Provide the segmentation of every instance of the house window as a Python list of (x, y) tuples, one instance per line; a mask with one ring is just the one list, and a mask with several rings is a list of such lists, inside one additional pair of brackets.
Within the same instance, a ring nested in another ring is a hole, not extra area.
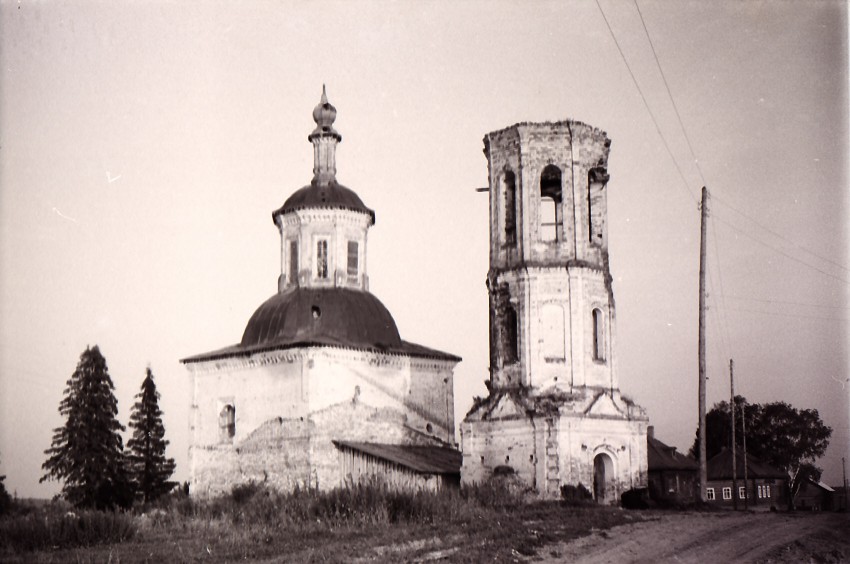
[(746, 487), (744, 486), (739, 486), (738, 489), (738, 495), (739, 499), (745, 499), (747, 498), (746, 491)]
[(730, 487), (723, 487), (722, 491), (722, 495), (724, 500), (731, 500), (732, 498), (732, 488)]
[(359, 250), (358, 241), (348, 241), (347, 266), (347, 273), (349, 277), (356, 278), (358, 274)]
[(298, 245), (297, 240), (290, 240), (289, 247), (289, 280), (290, 284), (294, 284), (297, 282), (298, 274), (298, 266), (299, 262), (298, 251)]
[(596, 308), (592, 311), (593, 331), (593, 360), (600, 361), (605, 361), (604, 344), (605, 341), (604, 336), (605, 326), (603, 317), (603, 313), (600, 309)]
[(711, 487), (707, 488), (706, 489), (706, 500), (711, 501), (715, 500), (715, 489)]
[(226, 404), (220, 412), (219, 417), (220, 439), (225, 442), (230, 442), (235, 435), (235, 407), (231, 404)]
[(539, 221), (539, 228), (540, 240), (549, 242), (561, 240), (561, 213), (562, 191), (561, 172), (559, 168), (553, 165), (549, 165), (543, 169), (540, 180)]
[(765, 489), (765, 496), (766, 498), (770, 498), (771, 496), (770, 490), (770, 486), (766, 484)]
[(514, 245), (516, 242), (516, 195), (515, 176), (513, 172), (509, 170), (505, 172), (504, 182), (505, 200), (504, 204), (505, 208), (504, 215), (505, 240), (508, 245)]
[(328, 279), (328, 243), (327, 239), (317, 240), (317, 247), (316, 276), (320, 279)]

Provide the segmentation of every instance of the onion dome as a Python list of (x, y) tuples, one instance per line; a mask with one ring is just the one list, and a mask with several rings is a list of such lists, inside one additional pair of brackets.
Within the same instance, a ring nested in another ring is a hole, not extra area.
[(313, 110), (313, 119), (317, 125), (313, 132), (308, 136), (308, 140), (312, 142), (315, 136), (330, 136), (335, 137), (337, 141), (341, 141), (341, 135), (333, 129), (333, 124), (336, 118), (337, 113), (336, 109), (328, 100), (325, 85), (323, 85), (323, 90), (320, 102)]
[(385, 306), (372, 293), (340, 288), (293, 288), (292, 290), (276, 294), (261, 305), (250, 318), (242, 338), (241, 347), (300, 345), (330, 345), (369, 350), (394, 350), (402, 347), (402, 342), (394, 319)]

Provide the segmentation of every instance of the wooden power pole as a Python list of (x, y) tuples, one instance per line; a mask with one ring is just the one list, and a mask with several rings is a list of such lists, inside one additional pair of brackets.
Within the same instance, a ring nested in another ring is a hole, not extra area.
[(698, 348), (699, 364), (699, 455), (700, 462), (699, 475), (700, 500), (706, 501), (707, 472), (706, 449), (706, 376), (705, 345), (705, 303), (706, 291), (705, 282), (708, 202), (708, 192), (705, 185), (702, 189), (701, 204), (701, 227), (699, 273), (699, 344)]
[(733, 360), (730, 359), (729, 369), (730, 371), (730, 387), (731, 399), (730, 403), (731, 413), (732, 435), (732, 471), (733, 493), (733, 509), (737, 510), (738, 506), (737, 501), (738, 497), (737, 474), (737, 469), (736, 458), (737, 454), (736, 435), (736, 417), (733, 368)]

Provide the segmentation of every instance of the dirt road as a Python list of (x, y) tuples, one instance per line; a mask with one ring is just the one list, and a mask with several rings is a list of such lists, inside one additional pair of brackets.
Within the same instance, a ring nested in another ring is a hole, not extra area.
[(747, 513), (718, 512), (710, 513), (659, 514), (657, 518), (598, 532), (571, 542), (548, 546), (538, 552), (544, 563), (567, 562), (598, 563), (649, 562), (850, 562), (850, 515), (830, 513)]

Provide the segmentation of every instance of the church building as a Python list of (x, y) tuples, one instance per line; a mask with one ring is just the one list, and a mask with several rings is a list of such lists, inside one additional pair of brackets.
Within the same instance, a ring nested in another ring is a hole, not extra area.
[(248, 321), (240, 343), (183, 359), (191, 378), (193, 395), (190, 422), (190, 490), (193, 495), (207, 496), (230, 491), (234, 485), (257, 482), (282, 490), (307, 487), (328, 489), (377, 475), (394, 486), (436, 490), (457, 481), (461, 455), (455, 448), (453, 371), (460, 357), (402, 340), (391, 313), (368, 289), (367, 237), (376, 217), (355, 192), (336, 182), (335, 153), (342, 136), (333, 128), (337, 113), (324, 92), (312, 115), (317, 126), (307, 138), (313, 147), (314, 163), (312, 183), (294, 192), (271, 216), (281, 236), (281, 272), (276, 293), (260, 305)]
[(571, 120), (554, 123), (522, 123), (488, 134), (483, 141), (489, 170), (490, 266), (487, 278), (490, 319), (490, 372), (488, 397), (476, 401), (461, 426), (463, 459), (461, 483), (481, 483), (494, 474), (512, 473), (546, 498), (560, 497), (562, 486), (585, 486), (599, 503), (617, 503), (622, 492), (647, 485), (647, 417), (645, 411), (620, 392), (616, 366), (615, 307), (608, 256), (607, 223), (607, 163), (611, 141), (602, 130)]

